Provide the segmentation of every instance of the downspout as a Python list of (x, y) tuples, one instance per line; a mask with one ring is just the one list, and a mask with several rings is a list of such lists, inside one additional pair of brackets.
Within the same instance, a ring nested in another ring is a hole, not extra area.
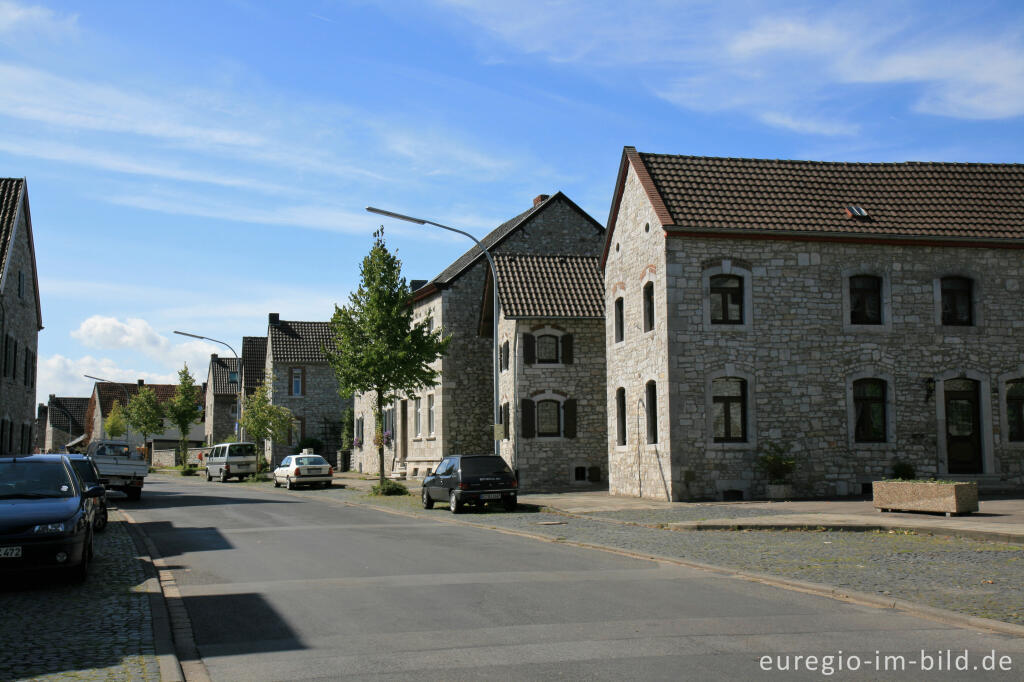
[[(514, 407), (517, 415), (519, 413), (518, 386), (518, 371), (519, 365), (518, 358), (519, 319), (517, 318), (514, 323), (513, 336), (513, 349), (510, 355), (517, 359), (512, 365), (512, 381), (513, 385), (512, 396), (512, 404), (509, 411), (511, 421), (512, 408)], [(508, 425), (511, 439), (513, 439), (512, 468), (516, 475), (517, 481), (519, 477), (518, 466), (519, 444), (518, 432), (514, 429), (512, 424)]]

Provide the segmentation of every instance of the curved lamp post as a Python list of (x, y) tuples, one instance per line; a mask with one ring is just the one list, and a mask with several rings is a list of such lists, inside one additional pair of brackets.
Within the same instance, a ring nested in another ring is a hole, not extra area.
[(492, 428), (492, 435), (494, 439), (494, 451), (496, 455), (500, 455), (500, 442), (497, 438), (496, 428), (500, 421), (501, 415), (499, 400), (499, 352), (498, 325), (500, 310), (500, 304), (497, 292), (497, 273), (492, 256), (479, 240), (467, 232), (432, 221), (396, 213), (369, 206), (365, 209), (372, 213), (404, 221), (422, 225), (430, 225), (468, 237), (476, 244), (487, 259), (491, 270), (493, 285), (493, 327), (492, 331), (493, 341), (493, 406), (494, 410)]
[[(241, 413), (242, 389), (240, 382), (240, 375), (241, 367), (239, 357), (233, 348), (225, 342), (201, 335), (175, 330), (173, 333), (184, 336), (208, 341), (222, 345), (228, 348), (233, 354), (236, 360), (236, 380), (231, 382), (231, 374), (229, 371), (229, 384), (234, 383), (237, 385), (236, 415), (234, 422), (234, 430), (236, 435), (239, 434)], [(211, 386), (210, 390), (213, 390)]]

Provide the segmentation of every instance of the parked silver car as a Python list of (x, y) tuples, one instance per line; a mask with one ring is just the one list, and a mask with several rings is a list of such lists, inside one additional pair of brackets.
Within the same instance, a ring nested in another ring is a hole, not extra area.
[(333, 479), (333, 468), (322, 456), (309, 454), (287, 456), (273, 472), (274, 486), (279, 488), (283, 481), (289, 490), (301, 485), (327, 487), (331, 486)]

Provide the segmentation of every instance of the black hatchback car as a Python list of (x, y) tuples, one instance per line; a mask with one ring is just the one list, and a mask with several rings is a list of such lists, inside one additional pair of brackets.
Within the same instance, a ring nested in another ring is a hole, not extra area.
[(507, 511), (514, 511), (517, 505), (518, 485), (515, 475), (509, 466), (501, 457), (494, 455), (451, 455), (444, 458), (433, 473), (424, 479), (421, 492), (423, 507), (430, 510), (436, 501), (447, 501), (452, 513), (459, 513), (465, 504), (481, 505), (501, 502)]
[(104, 495), (104, 489), (102, 485), (85, 486), (64, 455), (27, 455), (0, 457), (0, 573), (34, 571), (40, 569), (56, 569), (68, 571), (73, 579), (84, 580), (92, 554), (93, 528), (92, 508), (86, 501)]
[[(100, 477), (96, 465), (90, 457), (80, 454), (67, 454), (66, 456), (81, 480), (84, 488), (100, 485), (106, 487), (108, 480)], [(108, 510), (106, 494), (93, 498), (89, 498), (87, 502), (93, 509), (94, 531), (103, 532), (108, 524)]]

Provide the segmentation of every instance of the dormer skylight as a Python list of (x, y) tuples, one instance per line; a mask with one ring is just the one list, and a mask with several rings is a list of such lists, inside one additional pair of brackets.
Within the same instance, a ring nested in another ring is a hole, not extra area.
[(869, 218), (867, 211), (860, 206), (856, 205), (847, 205), (845, 209), (849, 217), (863, 220)]

